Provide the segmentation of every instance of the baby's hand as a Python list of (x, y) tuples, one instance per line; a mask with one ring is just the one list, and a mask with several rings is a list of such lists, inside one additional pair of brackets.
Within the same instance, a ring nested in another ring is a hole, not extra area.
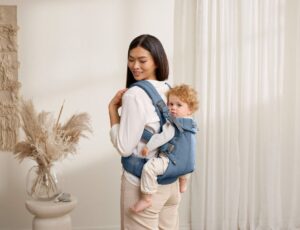
[(147, 156), (149, 151), (147, 147), (145, 146), (141, 151), (142, 156)]

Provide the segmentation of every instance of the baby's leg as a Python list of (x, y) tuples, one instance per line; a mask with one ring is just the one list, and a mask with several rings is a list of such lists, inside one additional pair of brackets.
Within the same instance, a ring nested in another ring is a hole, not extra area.
[(187, 182), (190, 176), (190, 174), (185, 174), (187, 175), (180, 176), (179, 179), (179, 184), (180, 192), (183, 193), (187, 190)]
[(144, 210), (152, 205), (152, 194), (156, 193), (158, 185), (157, 182), (157, 177), (158, 175), (162, 175), (165, 171), (168, 165), (168, 161), (169, 161), (167, 157), (161, 156), (163, 157), (157, 157), (149, 159), (148, 162), (144, 165), (141, 177), (141, 190), (142, 194), (141, 199), (130, 209), (135, 212), (139, 212)]
[(183, 193), (187, 190), (187, 179), (185, 177), (181, 177), (180, 176), (179, 181), (180, 192)]

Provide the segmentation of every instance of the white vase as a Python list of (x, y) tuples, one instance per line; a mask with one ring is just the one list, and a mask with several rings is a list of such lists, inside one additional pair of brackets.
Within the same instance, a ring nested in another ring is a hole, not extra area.
[(33, 166), (28, 172), (27, 176), (26, 185), (27, 194), (32, 198), (36, 200), (49, 200), (54, 199), (57, 195), (61, 193), (61, 187), (59, 181), (59, 176), (56, 171), (54, 166), (52, 165), (51, 165), (47, 167), (40, 166), (36, 165), (38, 166)]

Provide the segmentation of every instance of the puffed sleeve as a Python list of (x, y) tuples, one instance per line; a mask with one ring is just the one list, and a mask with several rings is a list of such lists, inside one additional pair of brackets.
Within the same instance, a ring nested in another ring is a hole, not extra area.
[(115, 148), (117, 149), (121, 156), (128, 156), (132, 154), (134, 149), (138, 144), (141, 138), (146, 122), (146, 110), (144, 102), (139, 96), (128, 91), (124, 95), (122, 99), (122, 106), (120, 124), (116, 124), (111, 128), (110, 133), (111, 140)]

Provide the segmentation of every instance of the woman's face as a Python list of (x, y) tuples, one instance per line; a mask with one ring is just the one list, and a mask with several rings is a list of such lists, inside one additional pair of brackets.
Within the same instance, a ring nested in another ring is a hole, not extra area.
[(153, 58), (149, 51), (141, 47), (137, 47), (130, 50), (128, 60), (128, 66), (133, 75), (135, 80), (137, 81), (144, 80), (156, 80), (156, 73), (155, 75), (156, 66), (154, 62)]

